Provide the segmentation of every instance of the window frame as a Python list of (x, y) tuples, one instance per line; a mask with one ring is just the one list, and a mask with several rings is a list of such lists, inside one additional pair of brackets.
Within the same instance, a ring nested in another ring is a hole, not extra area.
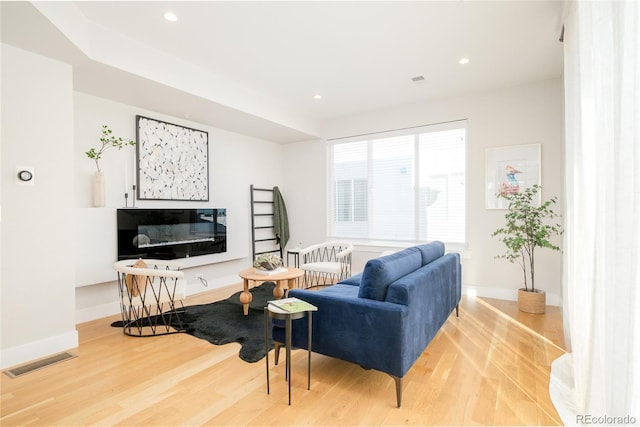
[[(356, 237), (338, 236), (334, 227), (336, 207), (336, 181), (334, 177), (334, 147), (341, 144), (357, 142), (366, 140), (368, 153), (367, 164), (367, 199), (370, 204), (372, 188), (371, 181), (372, 168), (370, 166), (372, 140), (401, 136), (414, 135), (414, 151), (413, 155), (415, 180), (419, 180), (420, 166), (420, 151), (419, 134), (428, 133), (457, 129), (464, 129), (464, 136), (465, 140), (464, 147), (464, 238), (462, 242), (442, 240), (448, 246), (466, 248), (468, 244), (468, 196), (467, 189), (469, 140), (468, 119), (460, 119), (451, 121), (400, 129), (353, 136), (329, 139), (328, 143), (327, 182), (327, 234), (329, 239), (348, 239), (355, 244), (376, 247), (402, 247), (425, 242), (427, 239), (418, 239), (420, 218), (419, 213), (420, 185), (414, 185), (414, 239), (388, 239), (372, 238), (370, 232), (366, 234), (370, 237)], [(367, 222), (371, 217), (370, 206), (368, 203), (367, 212)], [(352, 205), (351, 211), (354, 217), (354, 209)], [(353, 182), (357, 179), (351, 178), (353, 190)]]

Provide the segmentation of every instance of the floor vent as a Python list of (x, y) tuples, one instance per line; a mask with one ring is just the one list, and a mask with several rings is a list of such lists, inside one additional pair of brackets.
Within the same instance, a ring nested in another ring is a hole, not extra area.
[(15, 378), (60, 362), (77, 357), (78, 356), (74, 354), (69, 352), (64, 352), (33, 362), (11, 369), (4, 371), (5, 374), (12, 378)]

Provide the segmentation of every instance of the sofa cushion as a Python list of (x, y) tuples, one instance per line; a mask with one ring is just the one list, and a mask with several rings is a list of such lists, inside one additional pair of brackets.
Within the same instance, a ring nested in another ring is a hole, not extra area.
[(337, 284), (314, 292), (320, 292), (324, 295), (334, 295), (342, 299), (347, 298), (357, 298), (358, 294), (358, 288), (354, 286), (345, 284)]
[(330, 274), (340, 274), (341, 268), (341, 264), (338, 262), (315, 262), (311, 263), (308, 263), (300, 265), (299, 269)]
[(459, 263), (458, 254), (448, 254), (393, 282), (388, 289), (385, 301), (397, 304), (408, 305), (422, 304), (419, 298), (434, 298), (438, 300), (438, 306), (441, 306), (448, 310), (447, 315), (460, 299), (456, 295), (456, 287), (447, 285), (457, 282), (457, 266)]
[(385, 300), (387, 289), (392, 282), (416, 270), (422, 266), (422, 256), (420, 251), (416, 247), (411, 247), (401, 251), (385, 256), (369, 260), (366, 264), (362, 274), (358, 297), (381, 301)]
[(421, 252), (422, 256), (422, 265), (425, 265), (443, 256), (445, 250), (445, 246), (442, 242), (438, 241), (434, 241), (429, 243), (417, 246), (416, 245), (417, 249)]
[(348, 278), (342, 280), (337, 283), (339, 284), (344, 284), (358, 287), (361, 283), (362, 273), (358, 273)]

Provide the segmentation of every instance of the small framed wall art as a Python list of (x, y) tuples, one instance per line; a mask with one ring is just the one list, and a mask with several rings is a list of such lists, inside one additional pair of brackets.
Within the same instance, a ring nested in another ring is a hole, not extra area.
[(169, 200), (192, 201), (209, 201), (209, 193), (208, 132), (189, 128), (141, 116), (136, 116), (137, 126), (137, 195), (139, 200)]
[(507, 209), (508, 203), (504, 196), (520, 192), (541, 182), (540, 152), (541, 148), (540, 144), (531, 144), (527, 145), (521, 145), (491, 148), (486, 149), (486, 209)]

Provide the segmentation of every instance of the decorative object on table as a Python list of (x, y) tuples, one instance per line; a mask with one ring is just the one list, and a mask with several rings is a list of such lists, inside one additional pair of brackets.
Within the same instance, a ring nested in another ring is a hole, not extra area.
[[(514, 146), (490, 148), (486, 149), (486, 209), (506, 209), (508, 204), (505, 196), (517, 193), (540, 183), (540, 144), (531, 144)], [(540, 202), (538, 197), (536, 204)]]
[[(187, 306), (180, 313), (181, 326), (176, 323), (175, 326), (183, 328), (187, 334), (205, 340), (214, 345), (221, 345), (236, 342), (242, 345), (238, 356), (243, 360), (250, 363), (258, 362), (265, 356), (264, 345), (264, 307), (267, 306), (267, 301), (273, 299), (273, 290), (276, 285), (272, 282), (265, 282), (249, 290), (252, 295), (252, 301), (249, 306), (248, 315), (243, 314), (240, 292), (235, 293), (227, 299), (207, 304)], [(122, 327), (122, 321), (111, 323), (111, 327)], [(178, 318), (174, 316), (171, 322), (178, 322)], [(273, 348), (273, 343), (269, 342), (269, 349)]]
[(505, 244), (506, 250), (504, 254), (496, 256), (514, 263), (518, 263), (522, 269), (525, 288), (519, 289), (518, 296), (519, 310), (530, 313), (545, 313), (546, 294), (535, 287), (535, 270), (534, 257), (536, 248), (548, 248), (555, 251), (560, 251), (559, 247), (551, 242), (552, 237), (562, 235), (562, 225), (551, 221), (560, 216), (551, 208), (557, 201), (556, 196), (538, 205), (540, 185), (535, 185), (520, 192), (503, 196), (508, 201), (508, 211), (505, 215), (505, 225), (492, 233), (492, 237), (499, 236), (499, 240)]
[(102, 125), (102, 135), (100, 139), (101, 145), (98, 149), (92, 148), (85, 153), (89, 159), (94, 160), (97, 168), (93, 183), (93, 203), (95, 207), (103, 207), (105, 203), (104, 175), (100, 167), (99, 160), (102, 158), (104, 151), (112, 147), (120, 150), (127, 145), (136, 145), (136, 142), (132, 140), (128, 140), (112, 135), (112, 130), (106, 125)]
[(317, 311), (317, 307), (307, 302), (294, 297), (289, 297), (291, 298), (287, 298), (276, 300), (272, 300), (268, 301), (269, 304), (287, 312), (315, 311)]
[(277, 268), (270, 270), (259, 268), (254, 269), (255, 273), (267, 276), (272, 276), (278, 274), (283, 273), (288, 271), (288, 268), (284, 267), (277, 267)]
[(185, 127), (137, 115), (137, 158), (138, 162), (137, 171), (137, 194), (139, 200), (172, 200), (195, 201), (209, 201), (209, 195), (208, 132)]
[(283, 266), (282, 260), (279, 256), (269, 253), (261, 254), (256, 257), (253, 265), (256, 269), (257, 272), (262, 271), (278, 271)]

